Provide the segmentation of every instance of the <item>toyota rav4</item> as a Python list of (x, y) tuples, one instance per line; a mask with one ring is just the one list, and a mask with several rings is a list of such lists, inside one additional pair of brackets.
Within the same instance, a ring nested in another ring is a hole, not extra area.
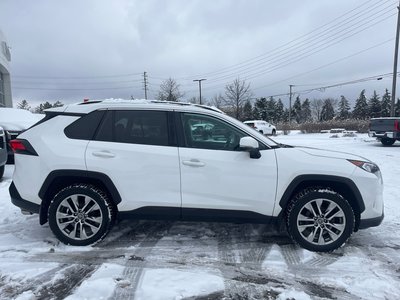
[(107, 100), (82, 103), (48, 110), (45, 118), (13, 140), (11, 145), (15, 153), (15, 169), (10, 190), (12, 202), (24, 212), (39, 213), (40, 224), (48, 223), (55, 236), (64, 243), (74, 245), (92, 245), (105, 236), (117, 218), (190, 220), (264, 223), (285, 226), (291, 238), (301, 246), (312, 251), (331, 251), (343, 245), (352, 233), (360, 229), (379, 225), (383, 218), (382, 179), (378, 166), (367, 159), (352, 154), (278, 144), (244, 124), (210, 107), (155, 101), (116, 101)]

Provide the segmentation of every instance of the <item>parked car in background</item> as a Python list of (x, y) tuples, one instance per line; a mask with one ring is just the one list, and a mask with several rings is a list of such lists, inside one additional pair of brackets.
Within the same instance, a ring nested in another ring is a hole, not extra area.
[(396, 140), (400, 141), (400, 117), (386, 117), (382, 118), (371, 118), (369, 126), (369, 137), (375, 137), (385, 146), (390, 146), (394, 144)]
[(27, 110), (22, 109), (8, 108), (0, 108), (0, 125), (4, 130), (7, 144), (8, 162), (13, 162), (14, 155), (9, 145), (9, 141), (16, 138), (21, 132), (27, 129), (44, 117), (44, 114), (34, 114)]
[(6, 136), (5, 132), (1, 126), (0, 128), (0, 179), (2, 179), (4, 173), (5, 165), (7, 161), (7, 147)]
[[(181, 220), (264, 223), (286, 227), (291, 238), (306, 249), (314, 251), (331, 251), (343, 245), (353, 232), (359, 229), (380, 225), (383, 218), (382, 177), (378, 166), (367, 159), (353, 154), (278, 144), (239, 121), (209, 107), (186, 104), (155, 101), (137, 102), (129, 100), (125, 102), (106, 101), (73, 105), (46, 111), (46, 119), (22, 133), (11, 145), (15, 153), (15, 166), (13, 180), (9, 189), (12, 202), (24, 212), (39, 213), (40, 224), (48, 223), (55, 236), (64, 243), (74, 245), (90, 245), (102, 239), (112, 227), (116, 218)], [(199, 127), (210, 128), (208, 135), (198, 134)]]
[(265, 121), (261, 120), (253, 120), (249, 121), (246, 121), (243, 123), (253, 128), (263, 134), (272, 135), (276, 135), (276, 127), (273, 125)]

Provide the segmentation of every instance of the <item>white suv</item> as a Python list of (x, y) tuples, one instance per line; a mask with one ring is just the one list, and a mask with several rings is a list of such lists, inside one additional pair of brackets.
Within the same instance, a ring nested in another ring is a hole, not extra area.
[(250, 121), (246, 121), (243, 123), (253, 128), (261, 133), (261, 134), (276, 135), (276, 127), (273, 125), (265, 121), (261, 120), (254, 120)]
[(358, 229), (379, 225), (383, 218), (382, 180), (379, 168), (367, 159), (350, 154), (278, 144), (244, 124), (212, 108), (186, 104), (151, 101), (104, 101), (76, 104), (47, 111), (44, 119), (11, 142), (15, 155), (15, 171), (10, 189), (11, 201), (25, 212), (39, 213), (40, 225), (48, 222), (54, 234), (64, 243), (75, 245), (87, 245), (95, 243), (105, 236), (117, 217), (140, 219), (162, 218), (181, 220), (205, 220), (262, 223), (285, 225), (291, 237), (304, 248), (315, 251), (330, 251), (339, 247)]

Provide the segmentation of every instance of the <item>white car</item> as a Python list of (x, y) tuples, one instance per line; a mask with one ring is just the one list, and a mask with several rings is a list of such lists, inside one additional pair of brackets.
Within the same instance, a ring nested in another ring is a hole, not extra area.
[(8, 145), (9, 141), (16, 138), (20, 133), (33, 125), (45, 116), (42, 114), (34, 114), (29, 111), (24, 109), (10, 108), (0, 108), (0, 125), (4, 130), (7, 141), (8, 157), (8, 161), (11, 162), (13, 161), (13, 153), (11, 149)]
[(276, 135), (276, 127), (273, 125), (265, 121), (261, 120), (254, 120), (250, 121), (246, 121), (243, 123), (253, 128), (258, 131), (262, 134), (269, 135)]
[[(203, 220), (266, 223), (272, 225), (285, 225), (290, 236), (304, 248), (315, 251), (331, 251), (343, 245), (355, 230), (380, 225), (383, 218), (382, 179), (378, 166), (365, 158), (350, 154), (278, 144), (239, 121), (211, 108), (176, 103), (145, 101), (105, 101), (72, 105), (48, 110), (44, 120), (21, 134), (11, 145), (15, 153), (15, 169), (10, 189), (11, 201), (25, 212), (38, 213), (40, 224), (49, 223), (51, 229), (60, 241), (73, 245), (88, 245), (97, 242), (107, 234), (117, 217), (138, 219), (161, 218), (181, 220)], [(197, 124), (207, 124), (210, 129), (206, 137), (196, 133)]]
[(6, 132), (2, 129), (4, 128), (0, 127), (0, 180), (2, 179), (5, 169), (5, 165), (7, 161), (7, 147)]

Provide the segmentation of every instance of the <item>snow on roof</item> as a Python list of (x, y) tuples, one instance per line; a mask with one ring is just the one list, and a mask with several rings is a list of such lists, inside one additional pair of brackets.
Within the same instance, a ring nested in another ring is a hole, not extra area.
[(31, 126), (40, 120), (45, 115), (34, 114), (29, 111), (23, 109), (9, 108), (0, 108), (0, 126), (7, 130), (22, 130), (27, 128)]

